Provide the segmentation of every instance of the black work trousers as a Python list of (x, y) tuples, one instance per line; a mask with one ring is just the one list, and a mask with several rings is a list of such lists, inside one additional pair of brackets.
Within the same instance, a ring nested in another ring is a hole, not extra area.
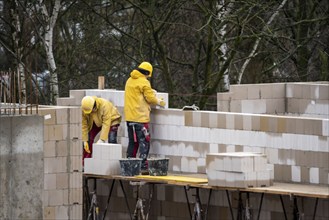
[(137, 154), (137, 153), (139, 149), (139, 156), (142, 160), (142, 165), (141, 169), (143, 170), (147, 170), (148, 169), (147, 158), (149, 153), (150, 147), (149, 123), (148, 123), (127, 122), (128, 136), (129, 141), (126, 156), (127, 154), (127, 158), (135, 158)]

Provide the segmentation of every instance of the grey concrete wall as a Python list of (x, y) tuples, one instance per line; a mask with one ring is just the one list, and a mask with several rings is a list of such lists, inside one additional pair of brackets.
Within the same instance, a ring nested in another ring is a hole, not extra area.
[(0, 116), (0, 219), (42, 219), (42, 200), (43, 178), (44, 173), (43, 164), (43, 117), (39, 116)]

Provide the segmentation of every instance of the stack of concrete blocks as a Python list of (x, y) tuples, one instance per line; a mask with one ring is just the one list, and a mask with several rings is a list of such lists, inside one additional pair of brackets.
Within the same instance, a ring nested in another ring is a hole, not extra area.
[(287, 113), (290, 114), (300, 115), (310, 117), (329, 118), (329, 82), (318, 82), (316, 83), (288, 83), (286, 87), (286, 91)]
[(290, 115), (294, 115), (307, 117), (328, 118), (329, 116), (329, 86), (328, 82), (317, 82), (315, 83), (284, 83), (262, 84), (255, 84), (233, 85), (230, 88), (230, 92), (220, 93), (217, 94), (217, 107), (218, 111), (245, 113)]
[(77, 107), (40, 106), (39, 105), (38, 114), (44, 116), (44, 173), (43, 196), (43, 219), (82, 219), (82, 152), (81, 129), (81, 109)]
[(93, 146), (93, 151), (92, 158), (85, 158), (84, 161), (84, 173), (100, 175), (119, 175), (120, 173), (120, 163), (119, 161), (122, 157), (122, 148), (121, 144), (98, 143), (94, 143)]
[(225, 112), (249, 113), (268, 114), (283, 113), (286, 111), (285, 107), (285, 103), (286, 83), (275, 83), (273, 84), (256, 84), (248, 85), (250, 84), (238, 85), (230, 85), (230, 92), (220, 93), (217, 94), (217, 110)]
[(260, 153), (246, 152), (233, 152), (229, 153), (213, 153), (207, 154), (206, 159), (206, 168), (208, 180), (208, 185), (215, 186), (237, 187), (241, 188), (254, 187), (261, 187), (268, 186), (272, 185), (273, 181), (274, 174), (272, 169), (267, 169), (267, 160), (266, 155)]

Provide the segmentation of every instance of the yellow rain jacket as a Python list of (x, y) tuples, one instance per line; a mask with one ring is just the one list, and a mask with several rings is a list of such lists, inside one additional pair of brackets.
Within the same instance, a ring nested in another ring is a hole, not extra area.
[(133, 70), (130, 75), (130, 77), (127, 81), (125, 87), (124, 111), (126, 121), (136, 122), (143, 123), (148, 123), (150, 120), (150, 113), (151, 109), (150, 105), (158, 105), (158, 99), (155, 94), (151, 87), (150, 83), (147, 79), (147, 76), (143, 74), (136, 70)]
[(88, 141), (88, 133), (92, 128), (94, 122), (98, 127), (102, 127), (100, 135), (100, 139), (105, 140), (107, 140), (110, 129), (111, 126), (115, 125), (120, 124), (121, 120), (121, 116), (119, 112), (115, 106), (112, 103), (105, 99), (96, 97), (97, 96), (93, 96), (96, 102), (97, 111), (95, 112), (92, 111), (90, 114), (84, 114), (83, 110), (82, 112), (82, 140), (84, 141)]

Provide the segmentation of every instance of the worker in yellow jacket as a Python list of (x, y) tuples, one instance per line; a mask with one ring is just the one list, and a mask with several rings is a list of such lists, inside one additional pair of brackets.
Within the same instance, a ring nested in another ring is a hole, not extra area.
[(142, 62), (139, 66), (130, 73), (130, 78), (126, 82), (125, 86), (124, 113), (127, 125), (129, 144), (128, 142), (127, 154), (126, 152), (127, 157), (135, 157), (139, 148), (139, 156), (142, 160), (142, 165), (141, 170), (145, 172), (148, 168), (147, 159), (149, 153), (150, 145), (150, 134), (149, 130), (150, 114), (151, 109), (150, 105), (158, 105), (163, 107), (167, 104), (161, 99), (157, 98), (157, 97), (148, 80), (148, 78), (152, 76), (153, 69), (152, 65), (148, 62)]
[(83, 153), (83, 159), (92, 157), (92, 146), (94, 142), (96, 136), (100, 131), (100, 137), (97, 143), (106, 143), (104, 142), (113, 143), (117, 143), (117, 133), (121, 120), (121, 115), (115, 106), (109, 101), (105, 99), (94, 96), (86, 96), (81, 100), (82, 118), (82, 136), (84, 152)]

